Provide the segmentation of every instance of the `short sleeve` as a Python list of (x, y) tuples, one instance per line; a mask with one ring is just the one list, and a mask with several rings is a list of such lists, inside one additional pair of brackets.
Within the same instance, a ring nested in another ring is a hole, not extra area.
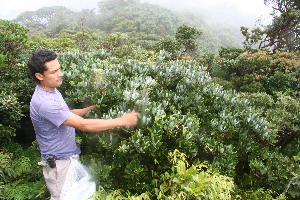
[(39, 111), (40, 115), (52, 123), (57, 127), (59, 127), (64, 121), (70, 117), (72, 113), (71, 112), (68, 108), (61, 105), (60, 102), (53, 100), (48, 100), (43, 103), (42, 104)]

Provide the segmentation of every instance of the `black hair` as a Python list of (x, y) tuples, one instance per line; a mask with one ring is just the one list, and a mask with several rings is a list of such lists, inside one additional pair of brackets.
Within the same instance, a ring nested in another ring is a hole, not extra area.
[(28, 66), (30, 73), (30, 74), (34, 80), (38, 83), (41, 82), (36, 78), (35, 74), (38, 73), (42, 74), (47, 70), (47, 66), (46, 68), (45, 63), (56, 59), (57, 57), (56, 53), (50, 50), (41, 49), (43, 50), (38, 50), (32, 53), (31, 57), (30, 57), (28, 62)]

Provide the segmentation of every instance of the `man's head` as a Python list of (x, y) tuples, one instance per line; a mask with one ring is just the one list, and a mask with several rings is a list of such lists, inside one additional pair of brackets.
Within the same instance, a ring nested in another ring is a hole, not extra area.
[(48, 50), (38, 50), (34, 52), (33, 52), (28, 62), (28, 68), (29, 66), (30, 73), (33, 79), (38, 83), (41, 81), (36, 77), (36, 73), (44, 74), (44, 70), (45, 72), (47, 69), (47, 67), (45, 65), (45, 63), (56, 59), (57, 57), (56, 53), (52, 51)]
[(36, 82), (42, 87), (47, 90), (52, 90), (57, 87), (61, 85), (62, 81), (62, 76), (63, 76), (60, 70), (60, 65), (57, 59), (57, 55), (53, 51), (47, 50), (40, 50), (33, 52), (28, 62), (28, 65), (31, 75)]

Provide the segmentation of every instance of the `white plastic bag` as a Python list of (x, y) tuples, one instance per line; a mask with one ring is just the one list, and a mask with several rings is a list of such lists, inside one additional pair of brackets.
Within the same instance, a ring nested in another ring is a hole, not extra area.
[(82, 165), (79, 161), (75, 159), (71, 159), (71, 163), (67, 174), (66, 179), (61, 192), (60, 199), (58, 200), (86, 200), (90, 198), (96, 191), (96, 184), (90, 180), (92, 178), (91, 177), (86, 169), (84, 165)]

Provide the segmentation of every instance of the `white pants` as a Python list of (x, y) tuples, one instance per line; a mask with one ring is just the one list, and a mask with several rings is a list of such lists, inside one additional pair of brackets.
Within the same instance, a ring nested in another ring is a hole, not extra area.
[(85, 200), (92, 196), (96, 189), (96, 184), (90, 181), (90, 176), (85, 168), (79, 161), (79, 156), (74, 156), (69, 159), (63, 160), (56, 160), (56, 168), (51, 168), (44, 160), (38, 164), (43, 166), (43, 174), (48, 188), (51, 194), (51, 200)]

